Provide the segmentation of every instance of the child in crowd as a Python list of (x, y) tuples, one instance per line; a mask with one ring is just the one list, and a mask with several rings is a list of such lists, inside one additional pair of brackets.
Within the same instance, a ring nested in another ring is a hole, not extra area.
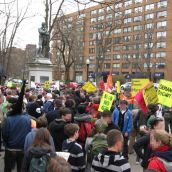
[(71, 166), (72, 172), (84, 172), (86, 166), (85, 163), (84, 153), (82, 149), (81, 145), (80, 145), (75, 141), (78, 139), (79, 133), (79, 126), (76, 124), (74, 124), (70, 123), (72, 124), (67, 124), (64, 129), (65, 133), (68, 137), (68, 139), (63, 142), (62, 148), (64, 152), (69, 152), (70, 154), (68, 161)]

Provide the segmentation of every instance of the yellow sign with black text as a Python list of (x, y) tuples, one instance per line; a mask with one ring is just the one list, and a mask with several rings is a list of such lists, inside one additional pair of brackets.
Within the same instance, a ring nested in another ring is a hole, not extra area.
[(160, 81), (157, 93), (159, 101), (159, 103), (168, 107), (172, 107), (172, 82), (170, 81), (164, 80), (160, 80)]
[(86, 82), (82, 88), (84, 90), (88, 93), (95, 92), (97, 91), (97, 88), (90, 82)]
[(112, 104), (115, 99), (115, 95), (113, 95), (109, 93), (104, 91), (101, 99), (100, 105), (98, 110), (99, 112), (103, 112), (105, 110), (110, 110), (112, 106)]

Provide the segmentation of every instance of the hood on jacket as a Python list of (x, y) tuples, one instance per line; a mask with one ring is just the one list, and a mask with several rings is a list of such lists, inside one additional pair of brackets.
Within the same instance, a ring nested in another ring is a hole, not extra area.
[(62, 130), (60, 129), (64, 128), (64, 126), (66, 123), (67, 122), (62, 119), (55, 119), (54, 121), (50, 123), (50, 128), (54, 128), (56, 130)]
[(110, 151), (106, 150), (102, 151), (104, 152), (99, 153), (97, 157), (98, 157), (99, 165), (100, 167), (104, 167), (104, 168), (109, 166), (109, 163), (110, 165), (113, 159), (113, 162), (118, 161), (122, 159), (124, 159), (124, 157), (120, 155), (120, 153)]
[(36, 157), (40, 157), (49, 153), (50, 153), (50, 150), (49, 150), (45, 148), (35, 147), (31, 147), (29, 151), (29, 154), (30, 152), (31, 156)]
[(156, 152), (155, 155), (156, 156), (165, 160), (168, 162), (172, 162), (172, 150), (168, 150), (170, 151), (160, 152)]
[(91, 122), (92, 120), (91, 115), (84, 113), (82, 114), (76, 115), (74, 118), (75, 121), (78, 122)]

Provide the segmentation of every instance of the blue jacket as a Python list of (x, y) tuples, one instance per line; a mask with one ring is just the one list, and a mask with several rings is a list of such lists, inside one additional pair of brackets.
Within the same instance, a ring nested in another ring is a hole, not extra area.
[(2, 131), (3, 139), (5, 143), (5, 147), (9, 149), (19, 149), (23, 150), (24, 148), (24, 144), (26, 135), (31, 131), (31, 121), (29, 116), (27, 115), (22, 114), (20, 115), (16, 115), (8, 116), (5, 120), (2, 127)]
[[(122, 133), (131, 133), (131, 132), (133, 128), (133, 121), (132, 112), (129, 110), (127, 110), (124, 116), (124, 123), (122, 131)], [(112, 122), (116, 125), (118, 125), (119, 119), (119, 109), (117, 108), (115, 108), (114, 112), (113, 110), (112, 118)]]

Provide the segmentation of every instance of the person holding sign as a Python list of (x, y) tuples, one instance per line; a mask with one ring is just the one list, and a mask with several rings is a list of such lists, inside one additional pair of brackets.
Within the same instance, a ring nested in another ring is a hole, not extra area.
[(121, 100), (118, 108), (117, 106), (113, 112), (112, 116), (112, 120), (114, 124), (118, 125), (118, 126), (122, 132), (124, 137), (124, 141), (123, 156), (126, 158), (128, 158), (128, 143), (129, 135), (131, 132), (133, 128), (133, 121), (132, 112), (127, 108), (128, 104), (129, 103), (125, 100)]

